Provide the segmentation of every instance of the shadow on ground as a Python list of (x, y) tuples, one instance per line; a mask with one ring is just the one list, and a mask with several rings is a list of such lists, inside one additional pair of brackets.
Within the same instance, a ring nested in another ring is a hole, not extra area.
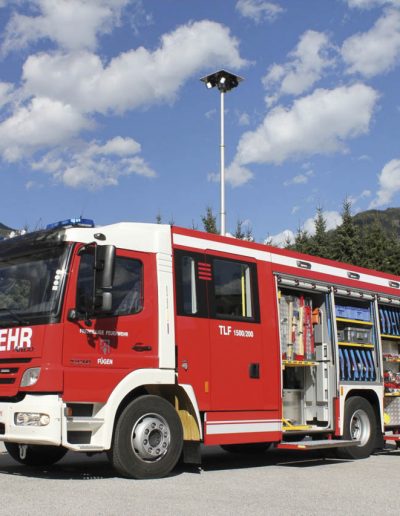
[[(251, 453), (231, 453), (223, 450), (217, 446), (211, 447), (202, 447), (202, 466), (196, 466), (179, 463), (170, 476), (175, 476), (185, 474), (198, 474), (202, 472), (213, 471), (236, 470), (254, 468), (277, 467), (303, 468), (314, 467), (327, 467), (333, 464), (352, 462), (335, 458), (332, 451), (309, 451), (305, 452), (273, 449), (265, 452)], [(69, 452), (60, 462), (50, 467), (42, 468), (36, 468), (20, 465), (5, 453), (0, 454), (0, 475), (13, 475), (45, 479), (72, 480), (93, 480), (118, 478), (109, 462), (105, 453), (97, 454), (91, 457), (77, 453)], [(390, 447), (376, 453), (380, 455), (389, 455), (395, 457), (400, 457), (400, 451), (394, 447)]]

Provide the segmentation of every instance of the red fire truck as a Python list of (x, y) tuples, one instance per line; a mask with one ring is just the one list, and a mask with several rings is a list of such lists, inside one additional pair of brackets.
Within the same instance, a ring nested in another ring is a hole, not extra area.
[(119, 474), (136, 479), (167, 476), (183, 453), (184, 461), (199, 461), (200, 445), (221, 445), (226, 451), (261, 450), (273, 444), (279, 448), (312, 449), (332, 447), (340, 457), (365, 458), (386, 439), (400, 442), (400, 278), (285, 250), (161, 224), (120, 223), (96, 228), (89, 220), (70, 219), (36, 232), (0, 241), (0, 437), (11, 456), (22, 464), (42, 466), (57, 462), (68, 450), (90, 453), (106, 451)]

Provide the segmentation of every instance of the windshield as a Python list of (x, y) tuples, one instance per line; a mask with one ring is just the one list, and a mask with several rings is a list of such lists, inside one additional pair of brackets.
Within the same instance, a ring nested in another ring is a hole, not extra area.
[(43, 324), (49, 322), (56, 322), (60, 307), (61, 295), (63, 289), (68, 246), (64, 243), (56, 242), (36, 242), (32, 239), (23, 239), (19, 242), (2, 242), (0, 246), (0, 327), (15, 325), (36, 324)]

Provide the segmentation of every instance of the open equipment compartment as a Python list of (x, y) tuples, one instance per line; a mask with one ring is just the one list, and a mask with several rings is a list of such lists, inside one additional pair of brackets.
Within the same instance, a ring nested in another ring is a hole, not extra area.
[(311, 284), (305, 281), (287, 279), (280, 277), (278, 283), (279, 318), (282, 360), (282, 370), (283, 428), (286, 433), (304, 434), (323, 429), (331, 429), (333, 425), (332, 391), (335, 387), (336, 370), (334, 364), (334, 355), (332, 347), (330, 286)]
[(377, 361), (377, 341), (374, 308), (374, 297), (368, 296), (372, 299), (364, 299), (365, 295), (350, 291), (345, 294), (340, 292), (335, 295), (335, 316), (339, 357), (339, 379), (341, 384), (352, 382), (367, 384), (378, 381)]
[(384, 420), (386, 429), (400, 429), (400, 306), (394, 306), (391, 304), (378, 303), (380, 328), (381, 336), (384, 377)]

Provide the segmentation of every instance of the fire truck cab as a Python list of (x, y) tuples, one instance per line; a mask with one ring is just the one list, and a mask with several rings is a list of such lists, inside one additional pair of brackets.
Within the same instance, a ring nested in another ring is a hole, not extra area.
[(340, 457), (365, 458), (386, 438), (399, 442), (400, 360), (400, 278), (271, 247), (160, 224), (121, 223), (96, 228), (89, 220), (75, 219), (56, 224), (44, 230), (0, 241), (0, 438), (13, 458), (24, 464), (43, 466), (60, 460), (67, 450), (90, 453), (106, 451), (118, 474), (133, 478), (151, 478), (165, 476), (173, 469), (183, 452), (186, 461), (199, 461), (200, 444), (222, 446), (229, 451), (266, 448), (272, 443), (281, 448), (309, 449), (334, 447)]

